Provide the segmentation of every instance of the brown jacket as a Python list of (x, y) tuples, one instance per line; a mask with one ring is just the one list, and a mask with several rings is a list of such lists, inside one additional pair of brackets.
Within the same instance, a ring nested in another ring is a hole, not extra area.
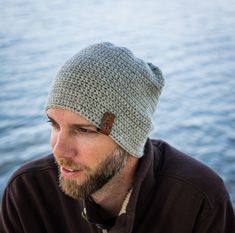
[[(235, 219), (231, 203), (227, 192), (221, 179), (209, 168), (192, 158), (180, 152), (163, 141), (147, 141), (145, 150), (145, 154), (140, 160), (133, 189), (125, 212), (116, 218), (114, 225), (108, 232), (113, 233), (215, 233), (235, 233)], [(46, 157), (30, 163), (20, 168), (11, 178), (5, 191), (2, 202), (0, 222), (0, 233), (47, 233), (89, 233), (102, 232), (96, 225), (93, 217), (93, 213), (89, 213), (91, 223), (81, 216), (84, 203), (73, 199), (63, 194), (58, 187), (57, 175), (57, 170), (52, 154)]]

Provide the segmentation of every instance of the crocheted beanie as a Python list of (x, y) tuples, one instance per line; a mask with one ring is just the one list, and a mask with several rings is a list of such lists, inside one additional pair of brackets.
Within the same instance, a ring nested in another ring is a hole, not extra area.
[(108, 135), (118, 144), (130, 154), (136, 157), (141, 157), (144, 153), (144, 147), (150, 132), (153, 128), (153, 121), (152, 117), (156, 108), (159, 96), (164, 85), (164, 80), (161, 72), (159, 68), (138, 58), (127, 48), (116, 46), (108, 42), (105, 42), (92, 45), (82, 50), (76, 54), (64, 64), (57, 74), (52, 87), (49, 93), (46, 105), (46, 110), (50, 108), (63, 108), (79, 114), (87, 119), (105, 134)]

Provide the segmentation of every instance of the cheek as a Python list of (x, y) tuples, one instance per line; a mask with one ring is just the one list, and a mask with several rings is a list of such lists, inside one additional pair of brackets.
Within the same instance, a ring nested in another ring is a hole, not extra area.
[(79, 157), (85, 160), (91, 161), (90, 160), (96, 159), (96, 157), (99, 157), (100, 153), (98, 146), (97, 147), (95, 143), (93, 143), (83, 142), (83, 143), (78, 140), (76, 140), (75, 145), (77, 151), (79, 151), (79, 155), (80, 155)]
[(91, 143), (87, 142), (85, 143), (81, 143), (77, 142), (77, 147), (78, 147), (81, 154), (84, 155), (84, 158), (91, 163), (91, 168), (92, 166), (96, 167), (97, 165), (98, 164), (111, 155), (112, 155), (117, 147), (117, 144), (115, 143), (110, 139), (108, 141), (105, 137), (105, 141), (102, 137), (99, 137), (99, 139), (100, 140), (94, 141)]

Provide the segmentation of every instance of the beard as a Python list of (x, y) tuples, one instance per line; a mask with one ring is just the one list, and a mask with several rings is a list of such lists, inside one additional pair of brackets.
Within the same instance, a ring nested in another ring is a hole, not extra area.
[(85, 199), (95, 192), (101, 188), (121, 170), (125, 165), (127, 160), (128, 154), (126, 151), (119, 147), (113, 152), (113, 154), (109, 156), (99, 164), (97, 168), (92, 172), (90, 168), (86, 166), (77, 164), (70, 159), (60, 158), (57, 159), (56, 162), (59, 168), (62, 165), (69, 167), (72, 169), (79, 170), (81, 169), (86, 172), (86, 176), (84, 181), (81, 184), (78, 177), (78, 180), (65, 178), (59, 173), (59, 186), (64, 193), (69, 196), (76, 199)]

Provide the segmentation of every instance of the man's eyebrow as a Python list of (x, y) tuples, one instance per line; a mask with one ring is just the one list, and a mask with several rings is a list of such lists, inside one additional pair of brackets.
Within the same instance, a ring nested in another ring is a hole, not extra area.
[(47, 114), (46, 114), (48, 119), (54, 122), (56, 122), (54, 119)]
[[(98, 130), (98, 129), (95, 125), (89, 124), (71, 124), (70, 126), (75, 128), (90, 127), (95, 129)], [(53, 122), (58, 124), (54, 119), (47, 114), (48, 119)]]

